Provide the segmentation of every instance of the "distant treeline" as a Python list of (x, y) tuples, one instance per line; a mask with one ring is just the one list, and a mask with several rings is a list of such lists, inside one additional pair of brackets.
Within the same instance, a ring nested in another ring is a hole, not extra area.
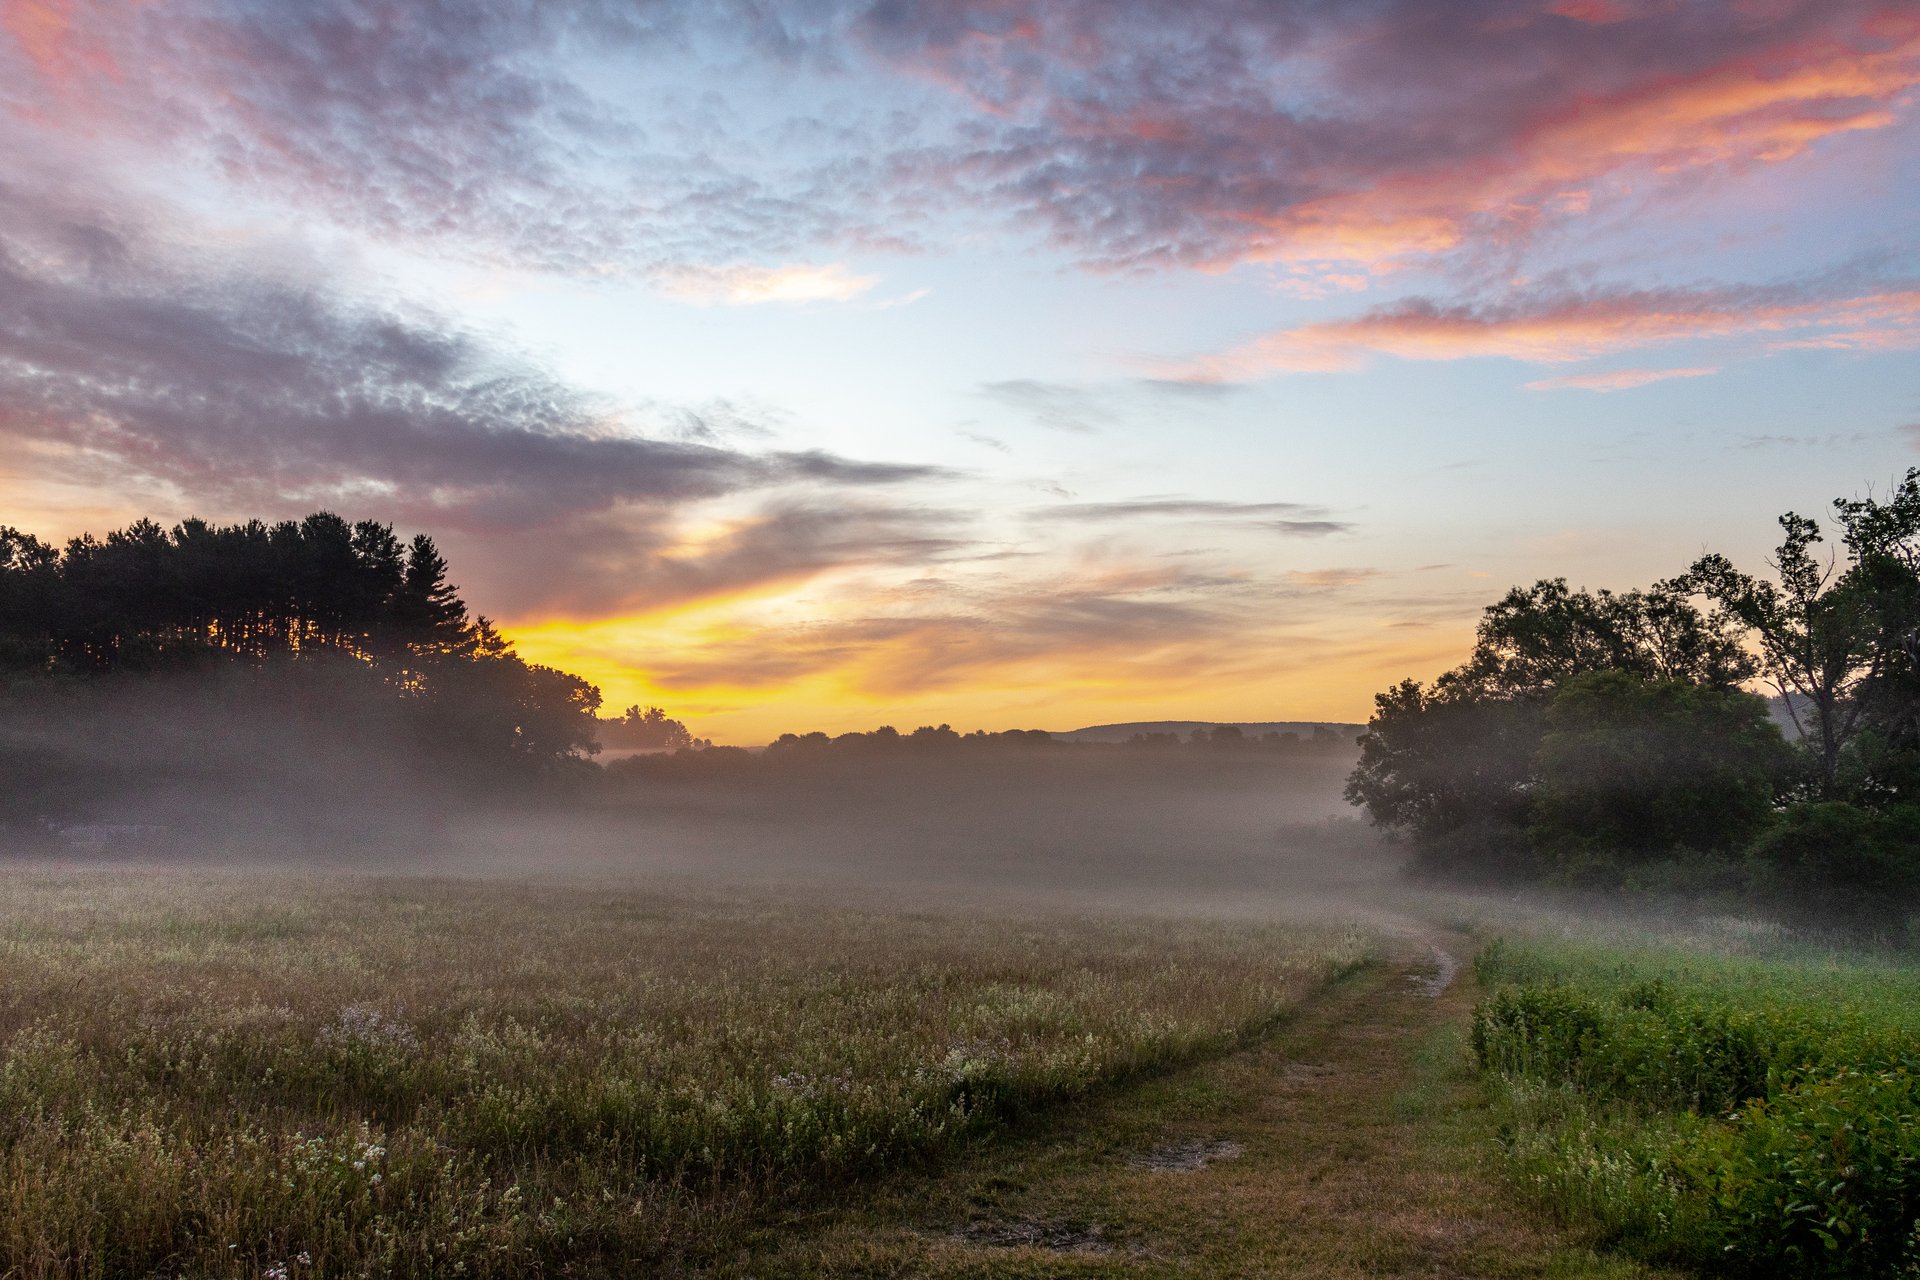
[(1249, 736), (1233, 725), (1198, 728), (1185, 737), (1169, 732), (1137, 733), (1120, 743), (1078, 741), (1041, 730), (973, 731), (962, 734), (943, 723), (903, 732), (889, 725), (868, 732), (784, 734), (761, 750), (691, 744), (682, 749), (609, 762), (605, 769), (612, 778), (716, 776), (731, 773), (762, 773), (869, 762), (926, 760), (943, 761), (983, 760), (1018, 754), (1042, 753), (1063, 757), (1134, 756), (1145, 760), (1173, 753), (1194, 757), (1319, 755), (1353, 750), (1353, 741), (1322, 725), (1305, 736), (1287, 730)]
[(668, 716), (662, 708), (655, 706), (643, 710), (636, 704), (628, 707), (622, 716), (598, 720), (598, 735), (600, 743), (608, 749), (652, 751), (701, 750), (711, 746), (710, 740), (696, 738), (683, 722)]
[[(1836, 500), (1837, 555), (1823, 554), (1821, 526), (1800, 514), (1783, 515), (1775, 578), (1753, 577), (1713, 554), (1672, 579), (1622, 594), (1573, 590), (1559, 578), (1516, 589), (1485, 611), (1469, 660), (1425, 687), (1411, 679), (1379, 695), (1346, 795), (1378, 824), (1412, 839), (1424, 866), (1447, 875), (1541, 878), (1579, 886), (1683, 889), (1765, 901), (1800, 917), (1886, 929), (1913, 917), (1920, 900), (1920, 470), (1912, 470), (1885, 499)], [(1784, 737), (1754, 683), (1779, 696), (1794, 731)]]

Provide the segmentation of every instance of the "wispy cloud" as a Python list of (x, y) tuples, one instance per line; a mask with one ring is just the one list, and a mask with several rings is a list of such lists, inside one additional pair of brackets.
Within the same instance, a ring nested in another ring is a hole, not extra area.
[(1893, 125), (1920, 81), (1920, 16), (1895, 0), (1784, 0), (1767, 6), (1580, 3), (1548, 7), (1526, 0), (1495, 0), (1462, 8), (1409, 0), (1362, 6), (1277, 5), (1221, 0), (1172, 8), (1142, 0), (903, 0), (874, 8), (858, 28), (880, 56), (953, 91), (987, 121), (960, 173), (1015, 201), (1063, 245), (1107, 266), (1276, 262), (1310, 268), (1325, 283), (1401, 264), (1530, 239), (1542, 230), (1707, 174), (1791, 160), (1827, 137)]
[(1330, 590), (1350, 587), (1382, 576), (1382, 571), (1374, 568), (1324, 568), (1313, 570), (1292, 570), (1287, 572), (1285, 581), (1296, 587), (1314, 590)]
[(979, 387), (980, 394), (1025, 414), (1038, 425), (1059, 431), (1090, 433), (1115, 422), (1114, 413), (1087, 389), (1067, 384), (1030, 379), (1015, 379), (985, 383)]
[(1637, 388), (1666, 380), (1710, 376), (1721, 372), (1717, 366), (1659, 369), (1625, 369), (1585, 374), (1567, 375), (1531, 381), (1523, 385), (1530, 390), (1550, 390), (1573, 389), (1600, 392), (1612, 392)]
[(1147, 497), (1127, 501), (1065, 504), (1041, 509), (1035, 514), (1042, 519), (1093, 522), (1158, 518), (1236, 520), (1267, 516), (1302, 517), (1309, 523), (1325, 523), (1317, 519), (1326, 514), (1324, 508), (1291, 502), (1240, 502), (1169, 497)]
[[(6, 0), (0, 11), (0, 94), (14, 113), (71, 138), (117, 138), (252, 193), (382, 236), (553, 271), (650, 276), (716, 262), (815, 260), (851, 245), (891, 246), (1016, 220), (1043, 227), (1067, 253), (1099, 268), (1273, 262), (1306, 272), (1305, 292), (1350, 287), (1398, 264), (1527, 243), (1546, 230), (1710, 176), (1789, 161), (1837, 135), (1885, 129), (1909, 116), (1920, 77), (1920, 18), (1904, 0), (1772, 0), (1767, 6), (1489, 0), (1462, 8), (1417, 0), (1326, 6), (1214, 0), (1173, 7), (1147, 0), (838, 0), (783, 6), (731, 0), (545, 5), (513, 0), (319, 0), (297, 5), (202, 0), (134, 7), (91, 0)], [(594, 71), (616, 66), (630, 87), (704, 61), (723, 71), (665, 122)], [(849, 108), (849, 82), (873, 107)]]
[(1349, 319), (1313, 323), (1278, 331), (1218, 355), (1191, 362), (1179, 372), (1197, 380), (1243, 380), (1283, 373), (1349, 371), (1364, 367), (1373, 355), (1429, 361), (1495, 356), (1538, 364), (1568, 363), (1646, 347), (1704, 339), (1747, 338), (1773, 349), (1800, 347), (1879, 350), (1920, 345), (1920, 289), (1905, 286), (1848, 294), (1837, 284), (1809, 286), (1629, 290), (1523, 294), (1488, 304), (1445, 304), (1417, 297)]
[[(936, 558), (963, 538), (955, 518), (924, 499), (890, 497), (898, 488), (942, 479), (936, 468), (862, 462), (816, 451), (748, 451), (711, 442), (723, 431), (738, 435), (741, 410), (729, 403), (666, 412), (664, 422), (688, 440), (646, 434), (647, 411), (603, 401), (558, 379), (525, 354), (430, 311), (356, 299), (311, 278), (276, 275), (209, 251), (185, 256), (140, 221), (109, 213), (104, 192), (77, 202), (0, 182), (0, 445), (32, 450), (39, 476), (167, 495), (164, 504), (221, 516), (285, 513), (324, 505), (432, 526), (452, 543), (487, 541), (476, 572), (499, 607), (594, 600), (604, 609), (631, 602), (637, 590), (666, 595), (725, 590), (855, 564)], [(725, 533), (689, 548), (680, 532), (682, 512), (719, 500), (737, 509)]]
[(772, 267), (738, 266), (719, 268), (677, 268), (664, 275), (661, 288), (672, 296), (700, 304), (750, 305), (768, 303), (803, 303), (825, 301), (849, 301), (869, 292), (879, 281), (879, 277), (855, 274), (842, 264), (812, 265), (799, 264)]

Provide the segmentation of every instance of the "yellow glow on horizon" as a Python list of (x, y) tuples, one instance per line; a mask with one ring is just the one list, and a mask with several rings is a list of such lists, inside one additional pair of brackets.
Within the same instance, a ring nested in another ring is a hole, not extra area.
[[(1427, 678), (1456, 663), (1471, 643), (1471, 625), (1418, 631), (1416, 640), (1328, 649), (1316, 646), (1293, 662), (1283, 653), (1264, 667), (1218, 673), (1188, 672), (1142, 685), (1118, 669), (1070, 651), (1047, 653), (966, 674), (940, 686), (890, 691), (882, 685), (889, 662), (917, 639), (876, 639), (835, 660), (784, 670), (793, 656), (778, 628), (755, 628), (730, 606), (712, 601), (662, 612), (592, 621), (533, 621), (506, 629), (524, 658), (574, 672), (598, 685), (604, 694), (603, 714), (616, 714), (630, 704), (660, 705), (694, 732), (724, 745), (759, 746), (786, 732), (867, 730), (886, 723), (902, 730), (944, 722), (960, 730), (1034, 728), (1062, 731), (1092, 724), (1152, 720), (1268, 721), (1289, 720), (1365, 721), (1375, 693), (1408, 676)], [(738, 673), (674, 679), (673, 670), (711, 652), (742, 654)]]

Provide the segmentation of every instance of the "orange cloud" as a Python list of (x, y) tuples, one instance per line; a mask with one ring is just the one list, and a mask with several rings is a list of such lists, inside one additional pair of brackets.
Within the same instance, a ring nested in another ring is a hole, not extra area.
[(1527, 390), (1579, 389), (1600, 392), (1610, 392), (1631, 389), (1670, 379), (1709, 376), (1720, 372), (1718, 367), (1662, 369), (1625, 369), (1591, 374), (1569, 375), (1538, 380), (1524, 384)]
[(622, 619), (590, 624), (543, 624), (509, 630), (523, 656), (584, 674), (603, 689), (608, 707), (658, 703), (681, 715), (701, 734), (728, 745), (758, 745), (785, 732), (949, 723), (963, 729), (1022, 727), (1068, 729), (1088, 724), (1157, 718), (1365, 720), (1373, 693), (1412, 672), (1428, 675), (1454, 662), (1471, 642), (1471, 605), (1449, 626), (1420, 631), (1394, 630), (1365, 610), (1315, 628), (1251, 627), (1227, 635), (1196, 636), (1133, 653), (1118, 645), (1093, 650), (1039, 643), (1002, 650), (999, 622), (930, 617), (890, 627), (849, 616), (780, 628), (755, 627), (714, 615), (697, 620)]
[(1351, 319), (1305, 325), (1267, 335), (1222, 354), (1191, 362), (1177, 374), (1198, 381), (1238, 381), (1284, 373), (1359, 369), (1373, 355), (1430, 361), (1492, 356), (1545, 364), (1566, 363), (1676, 341), (1761, 335), (1772, 337), (1771, 347), (1809, 346), (1881, 350), (1920, 345), (1920, 290), (1892, 290), (1846, 299), (1796, 299), (1773, 290), (1669, 290), (1569, 296), (1488, 308), (1442, 307), (1418, 300)]
[(1163, 561), (1083, 558), (1009, 579), (998, 569), (944, 577), (914, 572), (752, 592), (599, 619), (527, 618), (507, 625), (523, 656), (584, 674), (601, 686), (609, 705), (658, 704), (683, 713), (703, 736), (751, 746), (784, 732), (948, 722), (960, 727), (1073, 727), (1083, 724), (1158, 717), (1363, 719), (1374, 691), (1413, 671), (1427, 676), (1454, 661), (1470, 640), (1473, 615), (1483, 602), (1476, 589), (1374, 590), (1392, 575), (1365, 569), (1305, 570), (1261, 582), (1255, 576), (1168, 568)]
[(119, 76), (119, 65), (105, 48), (85, 36), (75, 0), (0, 0), (0, 28), (8, 33), (35, 70), (47, 81), (60, 83), (83, 71)]

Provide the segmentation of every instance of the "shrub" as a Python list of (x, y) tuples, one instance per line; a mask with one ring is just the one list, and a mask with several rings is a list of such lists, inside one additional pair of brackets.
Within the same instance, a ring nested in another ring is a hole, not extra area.
[(1727, 1125), (1702, 1131), (1673, 1161), (1708, 1206), (1702, 1242), (1724, 1261), (1751, 1275), (1814, 1278), (1910, 1274), (1920, 1259), (1920, 1081), (1906, 1067), (1869, 1072), (1845, 1067), (1749, 1104)]
[(1495, 944), (1476, 961), (1476, 971), (1494, 988), (1475, 1010), (1471, 1044), (1491, 1078), (1511, 1168), (1518, 1183), (1597, 1234), (1648, 1256), (1758, 1277), (1912, 1276), (1920, 1273), (1920, 1007), (1912, 974), (1866, 966), (1765, 964), (1669, 955)]
[(1782, 910), (1800, 919), (1839, 923), (1896, 924), (1912, 910), (1915, 889), (1920, 887), (1920, 843), (1914, 836), (1920, 813), (1912, 806), (1879, 812), (1836, 801), (1800, 804), (1787, 809), (1751, 846), (1748, 857), (1754, 886)]

